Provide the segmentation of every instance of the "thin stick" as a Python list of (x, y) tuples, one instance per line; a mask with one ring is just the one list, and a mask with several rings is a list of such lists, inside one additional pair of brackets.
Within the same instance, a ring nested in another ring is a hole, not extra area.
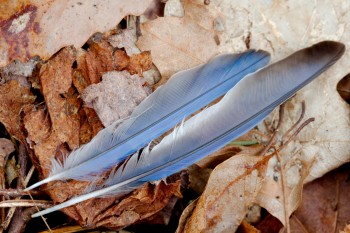
[(290, 127), (284, 135), (283, 138), (288, 137), (292, 130), (298, 126), (296, 125), (300, 125), (299, 124), (304, 117), (305, 115), (305, 109), (306, 109), (305, 105), (305, 101), (302, 101), (302, 107), (300, 116), (296, 123), (294, 123), (292, 127)]
[[(29, 184), (29, 181), (35, 169), (35, 168), (36, 167), (32, 166), (26, 177), (26, 179), (24, 181), (21, 179), (23, 183), (23, 185), (26, 189), (28, 182)], [(44, 223), (50, 232), (52, 232), (52, 231), (46, 220), (42, 215), (41, 217)], [(35, 201), (32, 196), (30, 192), (28, 190), (27, 192), (31, 200), (35, 203)], [(35, 206), (38, 212), (39, 211), (40, 211), (37, 205), (35, 205)]]
[(290, 227), (289, 216), (289, 212), (287, 200), (287, 195), (285, 185), (285, 173), (284, 166), (283, 166), (281, 157), (276, 147), (274, 147), (274, 148), (276, 152), (276, 156), (278, 161), (280, 165), (281, 183), (283, 195), (284, 208), (284, 212), (286, 227), (287, 233), (290, 233)]

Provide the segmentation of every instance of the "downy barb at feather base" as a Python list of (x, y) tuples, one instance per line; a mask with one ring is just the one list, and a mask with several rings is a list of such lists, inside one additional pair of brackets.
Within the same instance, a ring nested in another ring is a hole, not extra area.
[(250, 50), (240, 54), (226, 54), (217, 56), (205, 64), (194, 68), (176, 73), (167, 83), (156, 90), (137, 106), (130, 117), (122, 122), (117, 122), (100, 131), (88, 144), (82, 146), (70, 154), (62, 163), (54, 159), (52, 161), (51, 173), (49, 177), (33, 185), (26, 189), (26, 191), (54, 180), (64, 180), (68, 179), (91, 180), (95, 178), (97, 174), (105, 171), (121, 162), (128, 156), (145, 146), (150, 142), (173, 127), (185, 118), (208, 104), (223, 95), (248, 74), (254, 72), (269, 63), (270, 56), (266, 51), (260, 51)]
[(219, 149), (229, 142), (251, 129), (260, 122), (276, 107), (292, 96), (296, 92), (334, 64), (344, 53), (345, 46), (339, 42), (324, 41), (299, 51), (280, 61), (247, 76), (229, 91), (220, 102), (206, 109), (188, 120), (180, 127), (176, 129), (151, 150), (144, 150), (141, 156), (132, 156), (110, 176), (104, 185), (99, 187), (93, 192), (76, 197), (58, 205), (36, 213), (33, 217), (39, 216), (73, 205), (91, 198), (103, 197), (112, 195), (116, 196), (127, 193), (146, 182), (159, 180), (183, 169), (207, 155)]

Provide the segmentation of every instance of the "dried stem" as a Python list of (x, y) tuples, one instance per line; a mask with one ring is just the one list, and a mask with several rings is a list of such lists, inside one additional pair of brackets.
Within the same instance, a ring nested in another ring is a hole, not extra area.
[(284, 134), (283, 139), (286, 137), (288, 137), (292, 130), (297, 127), (304, 117), (305, 115), (305, 109), (306, 109), (305, 105), (305, 101), (302, 101), (302, 103), (301, 107), (302, 107), (300, 116), (297, 122), (295, 123), (294, 123), (292, 127), (288, 129), (288, 131)]
[(284, 214), (286, 227), (287, 233), (288, 233), (292, 232), (290, 230), (289, 213), (289, 210), (288, 205), (286, 188), (285, 184), (285, 173), (284, 166), (283, 166), (281, 157), (276, 147), (274, 147), (274, 148), (276, 152), (276, 156), (278, 161), (280, 165), (281, 183), (283, 196), (284, 208)]

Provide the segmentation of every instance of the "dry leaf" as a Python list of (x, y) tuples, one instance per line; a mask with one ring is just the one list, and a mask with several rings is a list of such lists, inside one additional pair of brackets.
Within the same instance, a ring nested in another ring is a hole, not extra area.
[(2, 84), (10, 80), (17, 80), (20, 84), (20, 85), (24, 87), (28, 88), (32, 87), (28, 81), (27, 77), (31, 76), (36, 64), (35, 60), (32, 59), (26, 63), (22, 63), (22, 62), (16, 60), (4, 67), (0, 68), (0, 83)]
[[(344, 23), (349, 21), (348, 9), (350, 3), (337, 2), (323, 2), (319, 4), (315, 2), (306, 3), (300, 0), (290, 2), (283, 4), (273, 2), (269, 4), (252, 1), (212, 1), (209, 5), (205, 5), (202, 0), (186, 0), (182, 1), (185, 12), (184, 18), (166, 17), (147, 22), (141, 26), (143, 36), (139, 40), (138, 45), (143, 50), (150, 50), (155, 64), (163, 76), (163, 80), (160, 84), (177, 71), (205, 62), (216, 53), (223, 52), (240, 52), (249, 48), (263, 49), (269, 51), (272, 55), (272, 60), (275, 61), (297, 50), (322, 40), (337, 40), (349, 45), (348, 41), (350, 24)], [(297, 93), (295, 98), (287, 106), (288, 123), (284, 125), (283, 131), (289, 128), (299, 116), (298, 111), (300, 101), (305, 101), (308, 107), (306, 117), (315, 117), (316, 121), (309, 127), (299, 134), (292, 146), (282, 154), (282, 158), (288, 159), (287, 155), (299, 153), (303, 162), (312, 166), (307, 181), (314, 179), (350, 160), (349, 150), (350, 126), (350, 107), (341, 98), (337, 92), (336, 87), (340, 79), (348, 74), (347, 63), (350, 54), (348, 50), (341, 60), (319, 78)], [(325, 18), (325, 12), (329, 12)]]
[(3, 166), (5, 161), (5, 157), (7, 156), (15, 150), (15, 148), (13, 142), (8, 139), (4, 138), (0, 138), (0, 165)]
[(0, 138), (0, 187), (1, 189), (5, 189), (5, 168), (7, 157), (10, 154), (15, 150), (14, 143), (9, 140), (4, 138)]
[[(114, 72), (106, 73), (110, 77), (95, 86), (88, 86), (92, 83), (99, 82), (104, 72), (119, 69), (130, 69), (137, 73), (149, 68), (151, 62), (149, 53), (142, 53), (130, 58), (122, 50), (115, 50), (104, 38), (96, 39), (90, 42), (88, 51), (77, 50), (72, 47), (67, 47), (61, 50), (46, 63), (41, 66), (38, 74), (42, 93), (46, 104), (46, 109), (39, 106), (29, 106), (24, 109), (24, 117), (23, 121), (28, 134), (28, 138), (33, 147), (40, 164), (39, 171), (42, 176), (47, 176), (50, 171), (50, 160), (54, 157), (61, 159), (82, 143), (88, 142), (102, 127), (101, 123), (94, 110), (83, 106), (78, 94), (90, 89), (89, 95), (97, 104), (102, 103), (114, 112), (117, 106), (124, 111), (122, 117), (127, 117), (135, 105), (148, 95), (149, 87), (144, 87), (145, 81), (136, 75), (131, 76), (127, 71), (120, 72), (124, 76), (116, 77)], [(115, 229), (124, 227), (142, 221), (159, 221), (160, 217), (165, 221), (169, 220), (171, 210), (180, 195), (181, 178), (177, 178), (176, 180), (167, 184), (162, 183), (156, 186), (150, 185), (134, 192), (119, 202), (114, 198), (93, 199), (63, 210), (68, 215), (76, 220), (81, 226), (97, 227), (101, 226)], [(89, 184), (85, 182), (73, 181), (66, 182), (54, 182), (42, 187), (55, 202), (62, 202), (83, 192)], [(128, 97), (128, 102), (124, 101), (124, 97)], [(105, 97), (101, 98), (103, 94), (109, 97)], [(116, 94), (120, 97), (117, 101)], [(96, 98), (100, 98), (100, 103)]]
[(350, 233), (350, 224), (347, 224), (342, 232), (341, 230), (340, 233)]
[(114, 72), (104, 73), (102, 82), (88, 86), (81, 96), (87, 106), (91, 108), (95, 109), (105, 127), (118, 120), (127, 118), (138, 104), (150, 94), (150, 90), (148, 87), (144, 87), (144, 81), (137, 75), (131, 75), (126, 71), (119, 72), (115, 71)]
[(36, 98), (32, 94), (28, 88), (22, 87), (19, 84), (16, 80), (10, 80), (10, 81), (0, 86), (0, 97), (1, 101), (0, 110), (0, 121), (6, 128), (9, 133), (13, 136), (19, 140), (23, 142), (25, 140), (25, 136), (23, 132), (21, 122), (20, 113), (24, 107), (24, 106), (32, 104)]
[(0, 13), (1, 17), (0, 22), (0, 55), (0, 66), (4, 66), (11, 61), (17, 59), (24, 61), (36, 55), (40, 56), (43, 60), (47, 59), (61, 48), (68, 45), (73, 45), (78, 48), (82, 46), (89, 37), (96, 32), (105, 32), (112, 29), (127, 15), (141, 15), (146, 9), (152, 0), (143, 0), (115, 1), (111, 0), (105, 1), (82, 2), (71, 0), (59, 1), (31, 0), (29, 1), (7, 1), (3, 3), (0, 9)]
[(133, 55), (138, 54), (141, 52), (140, 50), (135, 44), (137, 40), (134, 29), (126, 29), (119, 31), (117, 34), (109, 36), (108, 39), (108, 41), (113, 47), (121, 49), (124, 48), (128, 56), (132, 56)]
[(261, 187), (267, 168), (267, 162), (270, 157), (261, 157), (241, 154), (233, 157), (218, 165), (213, 171), (210, 177), (206, 188), (199, 200), (190, 218), (188, 219), (183, 232), (235, 232), (247, 213), (249, 207), (255, 203), (257, 195)]
[(11, 186), (12, 181), (18, 177), (18, 173), (17, 162), (15, 157), (13, 157), (7, 161), (5, 169), (6, 176), (6, 181), (9, 186)]
[(297, 229), (301, 226), (309, 232), (338, 232), (345, 227), (349, 220), (350, 212), (350, 199), (349, 171), (349, 163), (347, 165), (329, 173), (322, 177), (306, 185), (303, 190), (303, 198), (301, 207), (295, 212), (294, 217), (299, 220), (291, 227)]
[(342, 98), (348, 103), (350, 104), (350, 75), (348, 74), (342, 79), (341, 79), (337, 85), (337, 90)]

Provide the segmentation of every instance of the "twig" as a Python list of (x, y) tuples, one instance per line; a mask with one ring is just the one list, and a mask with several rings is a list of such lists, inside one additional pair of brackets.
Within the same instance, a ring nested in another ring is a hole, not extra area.
[[(21, 179), (23, 183), (23, 186), (26, 187), (27, 187), (27, 183), (28, 184), (31, 177), (35, 169), (35, 168), (36, 167), (32, 166), (26, 177), (26, 179), (24, 181)], [(46, 220), (42, 215), (41, 217), (44, 223), (50, 232), (52, 232), (52, 231)], [(27, 192), (29, 196), (34, 203), (36, 202), (33, 198), (30, 192), (29, 191)], [(39, 211), (40, 211), (37, 205), (35, 205), (36, 210)]]
[(287, 195), (285, 185), (285, 173), (284, 166), (283, 166), (281, 157), (277, 149), (274, 146), (274, 148), (276, 152), (276, 156), (278, 161), (280, 165), (281, 183), (283, 195), (284, 209), (285, 222), (286, 226), (287, 233), (290, 233), (290, 227), (289, 216), (289, 212), (287, 200)]
[(26, 225), (26, 223), (30, 221), (31, 217), (32, 214), (36, 212), (36, 208), (34, 207), (30, 207), (32, 208), (27, 208), (24, 210), (20, 210), (16, 211), (16, 213), (10, 226), (8, 232), (24, 232)]
[(294, 123), (292, 127), (290, 127), (284, 135), (282, 140), (282, 142), (284, 138), (289, 136), (289, 135), (294, 128), (296, 128), (304, 117), (305, 115), (305, 101), (302, 101), (302, 107), (300, 116), (296, 123)]
[(52, 201), (40, 200), (41, 201), (25, 200), (8, 200), (0, 202), (0, 208), (5, 208), (22, 207), (31, 207), (35, 206), (42, 207), (47, 207), (45, 208), (52, 206)]
[(298, 134), (299, 134), (300, 131), (306, 126), (310, 123), (314, 121), (316, 119), (314, 118), (310, 118), (308, 119), (300, 125), (298, 129), (289, 137), (281, 147), (283, 148)]
[[(28, 195), (28, 192), (21, 189), (0, 189), (0, 196), (15, 197), (23, 196)], [(34, 190), (30, 190), (30, 193), (33, 195), (40, 195), (44, 193), (44, 192)]]
[(295, 215), (294, 214), (292, 218), (294, 219), (294, 220), (299, 226), (301, 230), (305, 233), (309, 233), (305, 227)]
[(262, 156), (266, 154), (269, 149), (275, 144), (277, 135), (278, 134), (278, 130), (281, 126), (283, 122), (284, 114), (284, 112), (285, 104), (281, 104), (279, 110), (279, 118), (277, 126), (273, 133), (273, 134), (270, 140), (266, 146), (264, 148), (258, 155), (258, 156)]

